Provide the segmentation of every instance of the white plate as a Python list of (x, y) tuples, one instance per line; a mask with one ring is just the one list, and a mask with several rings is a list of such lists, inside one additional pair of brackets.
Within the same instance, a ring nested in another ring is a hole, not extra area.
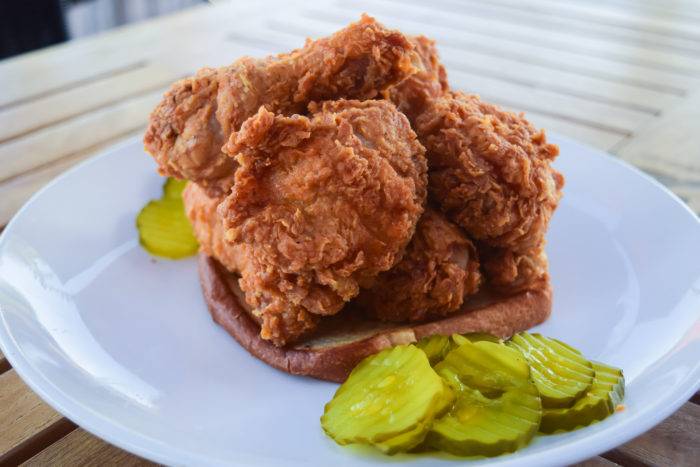
[[(161, 182), (139, 141), (132, 140), (70, 171), (45, 188), (24, 207), (5, 230), (0, 241), (0, 345), (21, 377), (48, 403), (87, 430), (120, 447), (159, 462), (171, 464), (271, 466), (288, 465), (366, 465), (404, 461), (412, 466), (455, 462), (431, 457), (386, 457), (356, 453), (336, 445), (322, 434), (318, 418), (337, 385), (283, 374), (248, 356), (237, 343), (211, 321), (201, 295), (194, 260), (174, 261), (154, 260), (139, 247), (133, 219), (146, 200), (160, 196)], [(673, 412), (698, 389), (700, 381), (700, 222), (677, 198), (647, 176), (615, 159), (573, 142), (555, 137), (563, 153), (557, 164), (567, 178), (564, 197), (550, 229), (548, 246), (555, 294), (554, 315), (536, 330), (567, 341), (589, 356), (623, 368), (627, 378), (626, 410), (596, 425), (567, 434), (539, 438), (516, 454), (483, 461), (499, 465), (540, 465), (572, 463), (607, 450), (642, 433)]]

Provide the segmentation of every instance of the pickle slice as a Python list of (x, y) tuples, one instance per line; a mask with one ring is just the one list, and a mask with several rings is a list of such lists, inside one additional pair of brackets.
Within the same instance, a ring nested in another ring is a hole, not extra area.
[(604, 419), (613, 413), (624, 397), (624, 375), (620, 369), (596, 362), (592, 362), (595, 375), (591, 388), (583, 397), (576, 401), (572, 407), (568, 408), (545, 409), (543, 415), (540, 427), (540, 431), (547, 434), (559, 431), (570, 431)]
[(519, 350), (525, 357), (530, 365), (532, 378), (540, 393), (543, 408), (562, 408), (569, 407), (589, 390), (593, 381), (594, 371), (591, 362), (584, 358), (578, 350), (555, 339), (545, 337), (539, 334), (531, 334), (523, 332), (513, 336), (507, 345)]
[(529, 379), (529, 367), (523, 356), (517, 351), (504, 345), (488, 341), (471, 342), (467, 339), (459, 347), (451, 351), (435, 369), (445, 379), (456, 394), (456, 401), (447, 414), (435, 421), (426, 438), (426, 445), (462, 456), (492, 456), (514, 451), (528, 443), (537, 431), (542, 413), (540, 398), (536, 387)]
[(188, 183), (187, 180), (181, 180), (168, 177), (163, 186), (163, 198), (168, 199), (182, 199), (182, 193)]
[(459, 346), (466, 342), (472, 342), (486, 341), (499, 344), (504, 342), (500, 339), (492, 335), (484, 333), (469, 333), (465, 334), (454, 334), (451, 336), (452, 344), (453, 342), (452, 349)]
[(409, 450), (422, 442), (437, 412), (446, 408), (449, 393), (444, 382), (431, 367), (425, 353), (412, 345), (400, 345), (366, 358), (354, 369), (326, 406), (320, 421), (324, 431), (339, 444), (362, 443), (373, 445), (385, 452), (390, 453)]
[(429, 362), (433, 366), (441, 361), (449, 351), (451, 349), (449, 337), (441, 335), (434, 335), (420, 339), (415, 345), (424, 352), (428, 358)]
[(193, 255), (198, 251), (198, 243), (193, 233), (192, 227), (184, 211), (184, 205), (181, 197), (175, 193), (180, 187), (180, 183), (171, 183), (172, 178), (165, 181), (163, 198), (151, 201), (141, 210), (136, 219), (136, 224), (139, 234), (140, 243), (151, 254), (172, 259), (177, 259)]

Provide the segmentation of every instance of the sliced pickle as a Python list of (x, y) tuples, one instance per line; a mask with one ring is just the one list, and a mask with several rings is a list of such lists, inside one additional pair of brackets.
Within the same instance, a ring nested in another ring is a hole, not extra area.
[(168, 199), (182, 199), (182, 193), (188, 183), (187, 180), (181, 180), (173, 178), (167, 178), (163, 186), (163, 198)]
[(529, 367), (521, 353), (507, 346), (487, 341), (472, 342), (467, 339), (453, 350), (435, 368), (455, 392), (456, 399), (451, 409), (442, 417), (436, 419), (426, 438), (426, 445), (462, 456), (493, 456), (513, 451), (527, 444), (537, 431), (542, 413), (541, 404), (537, 389), (529, 378)]
[(578, 350), (555, 339), (545, 337), (539, 334), (531, 334), (524, 332), (513, 336), (507, 345), (519, 350), (525, 357), (530, 365), (532, 378), (540, 393), (543, 408), (562, 408), (569, 407), (589, 390), (593, 381), (594, 373), (593, 366)]
[(602, 420), (613, 413), (624, 397), (624, 376), (622, 370), (596, 362), (592, 362), (595, 375), (591, 388), (583, 397), (576, 401), (572, 407), (568, 408), (544, 409), (540, 429), (541, 433), (553, 433), (559, 431), (570, 431), (577, 428), (589, 425), (594, 422)]
[(443, 381), (431, 367), (425, 353), (412, 345), (400, 345), (367, 358), (358, 365), (336, 392), (333, 398), (325, 407), (321, 422), (324, 431), (339, 444), (362, 443), (371, 444), (388, 453), (407, 451), (422, 442), (437, 412), (444, 411), (451, 394)]
[(472, 342), (486, 341), (499, 344), (504, 342), (499, 338), (490, 334), (482, 333), (469, 333), (465, 334), (452, 334), (451, 339), (453, 344), (452, 347), (453, 348), (457, 347), (468, 341), (474, 343)]
[(425, 352), (426, 355), (433, 366), (441, 361), (450, 350), (450, 341), (447, 336), (439, 335), (433, 335), (422, 339), (416, 343), (416, 346)]
[(193, 255), (198, 251), (198, 243), (193, 233), (192, 227), (184, 211), (184, 205), (181, 197), (175, 195), (176, 186), (172, 184), (168, 185), (172, 179), (167, 179), (164, 188), (164, 197), (159, 200), (150, 201), (137, 216), (136, 223), (141, 245), (151, 254), (172, 259), (177, 259)]

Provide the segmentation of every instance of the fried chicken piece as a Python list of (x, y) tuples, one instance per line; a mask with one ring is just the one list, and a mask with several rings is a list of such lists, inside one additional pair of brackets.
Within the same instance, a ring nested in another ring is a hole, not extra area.
[(423, 209), (427, 182), (424, 149), (417, 140), (406, 117), (387, 101), (340, 101), (311, 106), (312, 117), (276, 115), (261, 107), (257, 114), (245, 122), (223, 149), (240, 163), (232, 191), (219, 209), (227, 227), (226, 239), (234, 245), (245, 244), (249, 246), (254, 270), (242, 273), (242, 286), (261, 297), (253, 311), (265, 321), (261, 335), (279, 346), (296, 338), (277, 326), (278, 314), (291, 313), (293, 309), (271, 304), (265, 297), (285, 296), (287, 302), (313, 315), (331, 315), (337, 313), (346, 302), (357, 295), (361, 285), (370, 283), (377, 275), (395, 265), (412, 236)]
[(166, 92), (162, 100), (150, 115), (150, 121), (144, 137), (144, 147), (155, 159), (159, 166), (158, 170), (162, 175), (191, 180), (206, 188), (211, 193), (218, 196), (227, 192), (231, 185), (236, 165), (234, 161), (221, 152), (221, 147), (225, 142), (221, 127), (216, 119), (216, 97), (218, 90), (218, 70), (203, 67), (195, 76), (178, 81)]
[(217, 208), (224, 198), (210, 196), (206, 190), (197, 184), (190, 182), (185, 188), (182, 195), (186, 213), (192, 225), (194, 234), (200, 245), (200, 250), (209, 256), (214, 258), (230, 272), (239, 273), (245, 265), (245, 249), (227, 243), (224, 238), (225, 232), (222, 218), (217, 214)]
[(499, 292), (508, 294), (537, 289), (546, 284), (548, 275), (548, 262), (544, 247), (545, 242), (541, 241), (538, 245), (518, 253), (506, 248), (493, 248), (485, 247), (480, 249), (484, 273), (491, 288)]
[(446, 70), (440, 61), (434, 41), (422, 35), (409, 38), (420, 58), (423, 70), (416, 72), (396, 85), (383, 92), (385, 97), (395, 103), (398, 108), (408, 117), (413, 126), (418, 116), (425, 112), (431, 101), (445, 94), (449, 89)]
[[(270, 339), (279, 345), (283, 345), (289, 340), (298, 339), (315, 329), (320, 317), (309, 313), (300, 306), (289, 303), (284, 295), (273, 290), (265, 294), (258, 294), (255, 289), (254, 277), (259, 271), (251, 252), (250, 246), (244, 243), (233, 244), (225, 241), (225, 230), (223, 220), (216, 210), (223, 198), (210, 196), (205, 189), (194, 183), (189, 183), (182, 194), (186, 213), (192, 224), (194, 232), (200, 244), (201, 251), (214, 258), (229, 271), (242, 276), (239, 280), (239, 285), (244, 293), (247, 302), (254, 308), (265, 306), (270, 310), (265, 316), (251, 315), (264, 329), (270, 330)], [(282, 277), (277, 277), (277, 281), (282, 281)]]
[(229, 192), (236, 164), (220, 151), (232, 132), (237, 131), (245, 120), (255, 114), (263, 104), (270, 111), (287, 115), (304, 112), (310, 101), (344, 98), (370, 99), (375, 97), (384, 89), (399, 82), (416, 71), (420, 61), (413, 46), (403, 34), (388, 29), (364, 14), (361, 19), (328, 37), (314, 41), (308, 40), (303, 48), (285, 54), (259, 59), (244, 57), (230, 65), (217, 70), (203, 69), (195, 77), (176, 82), (152, 113), (144, 141), (146, 150), (157, 160), (161, 174), (195, 181), (216, 196)]
[(431, 102), (430, 106), (417, 118), (415, 127), (421, 141), (425, 145), (430, 168), (429, 189), (431, 198), (451, 220), (461, 226), (472, 237), (489, 246), (509, 249), (516, 253), (522, 253), (542, 243), (549, 220), (560, 199), (563, 177), (549, 165), (558, 154), (558, 146), (547, 143), (544, 131), (535, 129), (523, 116), (504, 111), (494, 105), (483, 102), (476, 96), (457, 92), (448, 94)]
[(354, 302), (357, 308), (361, 309), (369, 315), (385, 321), (402, 322), (423, 320), (428, 318), (445, 316), (460, 309), (466, 297), (477, 292), (482, 281), (475, 247), (458, 226), (450, 222), (438, 211), (428, 208), (418, 222), (415, 233), (402, 259), (394, 268), (379, 275), (370, 289), (363, 290)]

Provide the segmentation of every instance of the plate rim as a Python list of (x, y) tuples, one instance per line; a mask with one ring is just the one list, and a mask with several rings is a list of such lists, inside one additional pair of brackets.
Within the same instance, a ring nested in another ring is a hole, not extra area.
[[(31, 364), (21, 351), (5, 320), (4, 313), (0, 313), (0, 349), (25, 384), (47, 404), (86, 431), (120, 448), (155, 462), (172, 465), (195, 464), (218, 465), (249, 465), (243, 460), (233, 460), (223, 463), (217, 458), (192, 452), (163, 442), (120, 424), (113, 423), (98, 412), (70, 397)], [(513, 458), (507, 455), (488, 459), (495, 465), (505, 466), (518, 465), (558, 465), (580, 461), (614, 448), (650, 430), (676, 411), (700, 389), (700, 360), (685, 377), (688, 384), (682, 390), (683, 384), (678, 385), (653, 408), (644, 408), (623, 422), (622, 429), (600, 431), (578, 440)], [(140, 138), (137, 134), (106, 148), (58, 175), (31, 196), (13, 216), (0, 235), (0, 247), (19, 218), (29, 209), (35, 200), (65, 178), (106, 157), (115, 152), (139, 143)], [(602, 150), (555, 132), (548, 132), (552, 140), (563, 141), (615, 164), (641, 178), (669, 197), (700, 225), (700, 217), (677, 195), (650, 175), (631, 164)], [(611, 423), (611, 419), (606, 419), (599, 424)], [(541, 459), (545, 452), (548, 458)]]

